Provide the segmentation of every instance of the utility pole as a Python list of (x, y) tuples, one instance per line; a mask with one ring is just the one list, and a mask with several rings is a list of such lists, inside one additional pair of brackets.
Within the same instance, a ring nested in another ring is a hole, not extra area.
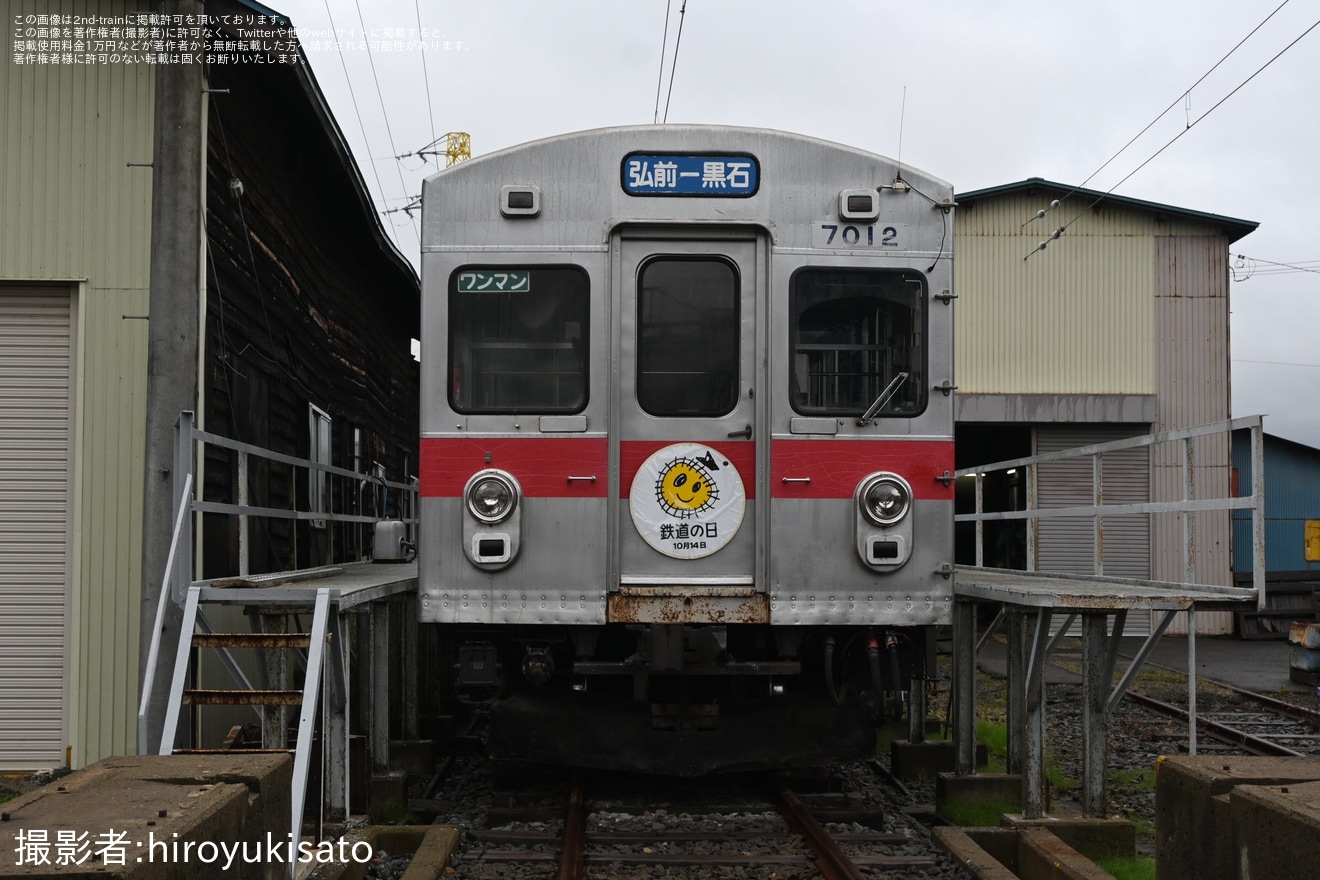
[[(143, 510), (141, 619), (138, 685), (143, 681), (173, 528), (173, 492), (184, 476), (174, 474), (174, 426), (182, 411), (196, 409), (199, 318), (199, 287), (201, 283), (202, 188), (205, 164), (203, 68), (202, 64), (163, 64), (155, 66), (155, 99), (145, 461)], [(183, 610), (173, 597), (167, 601), (152, 698), (146, 713), (149, 742), (138, 747), (152, 753), (158, 747)], [(205, 12), (202, 0), (162, 0), (161, 13), (200, 16)], [(174, 564), (192, 567), (192, 558), (183, 558)], [(192, 528), (191, 519), (185, 519), (185, 528)]]

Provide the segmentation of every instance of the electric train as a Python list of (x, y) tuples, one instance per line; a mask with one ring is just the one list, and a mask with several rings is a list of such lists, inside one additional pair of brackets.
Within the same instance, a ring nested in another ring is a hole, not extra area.
[(491, 750), (537, 760), (685, 774), (794, 763), (874, 750), (876, 721), (906, 713), (924, 721), (924, 682), (933, 674), (934, 627), (951, 622), (953, 594), (953, 190), (946, 182), (878, 155), (792, 133), (720, 126), (661, 125), (599, 129), (536, 141), (466, 161), (426, 179), (422, 203), (422, 372), (419, 564), (420, 621), (439, 627), (454, 696), (491, 701)]

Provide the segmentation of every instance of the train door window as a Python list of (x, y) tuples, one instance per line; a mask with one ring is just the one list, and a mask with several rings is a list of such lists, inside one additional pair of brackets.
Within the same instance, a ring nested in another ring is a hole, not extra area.
[(927, 396), (925, 334), (925, 280), (919, 273), (909, 271), (810, 268), (797, 271), (790, 281), (791, 315), (791, 398), (794, 409), (802, 414), (861, 415), (888, 390), (893, 392), (877, 416), (913, 417), (925, 410)]
[(492, 267), (456, 270), (450, 281), (449, 401), (455, 411), (466, 413), (576, 413), (587, 404), (589, 296), (589, 279), (584, 271), (576, 267), (550, 267), (528, 268)]
[(739, 363), (739, 281), (735, 268), (724, 259), (658, 258), (646, 262), (639, 270), (637, 282), (637, 397), (640, 407), (649, 414), (659, 416), (713, 417), (730, 413), (738, 401)]

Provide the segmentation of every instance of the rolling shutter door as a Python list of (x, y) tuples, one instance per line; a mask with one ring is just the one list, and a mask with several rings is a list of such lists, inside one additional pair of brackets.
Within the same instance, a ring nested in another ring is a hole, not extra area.
[(0, 289), (0, 770), (24, 770), (57, 767), (65, 765), (66, 643), (69, 537), (71, 372), (71, 302), (68, 290)]
[[(1094, 540), (1092, 517), (1041, 519), (1037, 551), (1037, 570), (1087, 575), (1094, 573)], [(1150, 575), (1150, 527), (1148, 514), (1104, 517), (1103, 521), (1104, 575), (1109, 576), (1148, 579)], [(1093, 505), (1093, 460), (1088, 456), (1040, 465), (1037, 477), (1037, 498), (1040, 508)], [(1150, 496), (1150, 475), (1148, 447), (1109, 453), (1103, 459), (1103, 499), (1106, 504), (1147, 502)], [(1036, 453), (1043, 454), (1146, 434), (1143, 428), (1127, 425), (1053, 425), (1036, 427)], [(1149, 614), (1128, 614), (1124, 633), (1135, 636), (1149, 632)], [(1081, 633), (1076, 624), (1071, 632)]]

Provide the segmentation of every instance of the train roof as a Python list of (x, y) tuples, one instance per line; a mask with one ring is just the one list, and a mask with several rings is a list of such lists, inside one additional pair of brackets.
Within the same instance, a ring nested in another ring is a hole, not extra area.
[(606, 127), (570, 132), (526, 142), (481, 155), (427, 177), (427, 184), (450, 174), (475, 171), (489, 163), (507, 160), (525, 153), (543, 151), (564, 145), (611, 144), (626, 148), (620, 153), (748, 152), (801, 149), (810, 149), (822, 157), (831, 153), (895, 169), (903, 181), (920, 188), (923, 183), (932, 189), (952, 192), (952, 185), (935, 176), (882, 155), (839, 143), (798, 133), (766, 128), (700, 124), (661, 124)]

